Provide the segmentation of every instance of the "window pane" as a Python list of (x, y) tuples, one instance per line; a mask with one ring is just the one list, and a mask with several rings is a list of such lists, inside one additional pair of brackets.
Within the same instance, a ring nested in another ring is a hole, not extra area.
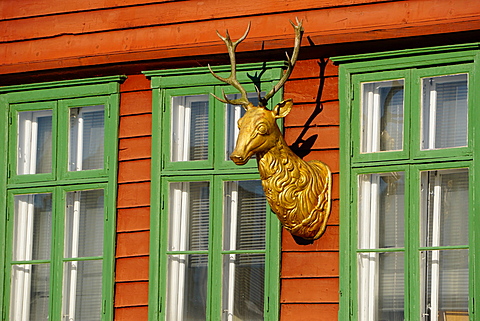
[(65, 233), (65, 257), (69, 258), (99, 256), (102, 256), (103, 252), (104, 220), (104, 190), (98, 190), (76, 191), (67, 193), (66, 202)]
[(361, 153), (369, 153), (383, 151), (397, 151), (403, 149), (404, 106), (404, 79), (397, 80), (366, 83), (362, 83), (362, 103), (361, 126)]
[(92, 106), (74, 108), (70, 108), (69, 156), (69, 171), (76, 171), (96, 169), (102, 169), (104, 161), (104, 105)]
[(456, 147), (467, 146), (468, 120), (468, 89), (467, 74), (423, 78), (422, 83), (422, 149), (434, 149)]
[(168, 255), (167, 294), (166, 320), (187, 321), (206, 320), (207, 289), (208, 265), (208, 255), (198, 254), (182, 255)]
[(468, 250), (435, 250), (422, 252), (421, 260), (422, 268), (422, 280), (423, 292), (425, 296), (422, 300), (422, 320), (442, 320), (445, 315), (459, 314), (464, 316), (468, 315), (469, 285)]
[(381, 321), (385, 320), (394, 321), (404, 321), (404, 254), (399, 252), (393, 252), (389, 253), (358, 253), (358, 293), (359, 321)]
[(49, 290), (50, 278), (50, 264), (22, 264), (22, 265), (12, 265), (11, 287), (10, 308), (10, 320), (23, 321), (49, 320), (49, 302), (50, 294)]
[(228, 321), (236, 320), (263, 321), (264, 299), (265, 254), (228, 254), (223, 256), (223, 281), (222, 320)]
[(369, 174), (359, 175), (359, 193), (358, 216), (358, 248), (363, 249), (370, 249), (400, 247), (404, 247), (404, 172), (393, 172), (391, 173)]
[[(237, 123), (238, 121), (246, 112), (243, 106), (236, 105), (226, 104), (226, 113), (225, 117), (226, 121), (225, 128), (226, 129), (225, 134), (226, 134), (225, 139), (225, 160), (229, 161), (231, 159), (229, 157), (233, 151), (235, 147), (238, 136), (239, 130)], [(259, 99), (257, 93), (248, 93), (247, 96), (250, 102), (256, 106), (258, 106)], [(230, 94), (226, 96), (230, 100), (241, 98), (241, 94)], [(265, 92), (261, 92), (261, 95), (265, 95)], [(255, 154), (251, 157), (255, 159)]]
[(52, 110), (43, 110), (41, 111), (18, 112), (18, 119), (17, 148), (17, 174), (21, 175), (25, 174), (52, 173)]
[(12, 257), (14, 261), (25, 261), (46, 259), (50, 259), (50, 252), (52, 228), (52, 194), (29, 194), (27, 195), (16, 195), (14, 198), (15, 206), (13, 236), (13, 252)]
[(170, 183), (170, 198), (169, 229), (169, 238), (168, 251), (208, 250), (209, 222), (209, 206), (210, 202), (209, 195), (209, 182), (177, 182), (175, 183)]
[(172, 130), (171, 137), (171, 161), (187, 161), (204, 160), (208, 159), (208, 133), (209, 95), (197, 95), (195, 96), (181, 96), (172, 98), (172, 107), (171, 126)]
[(63, 302), (63, 315), (65, 320), (101, 320), (102, 310), (102, 261), (96, 260), (91, 261), (80, 261), (64, 262)]
[(263, 192), (261, 181), (257, 180), (253, 181), (233, 181), (224, 183), (224, 250), (260, 250), (265, 249), (266, 211), (266, 199)]
[(468, 169), (457, 169), (453, 170), (430, 171), (422, 173), (422, 218), (421, 222), (422, 240), (422, 246), (441, 246), (468, 245), (469, 223), (469, 177)]

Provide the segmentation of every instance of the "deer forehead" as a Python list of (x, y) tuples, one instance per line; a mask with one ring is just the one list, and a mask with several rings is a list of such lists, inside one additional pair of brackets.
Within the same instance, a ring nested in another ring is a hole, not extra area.
[(247, 110), (245, 114), (239, 121), (239, 125), (240, 127), (249, 126), (255, 126), (260, 123), (262, 122), (271, 123), (275, 122), (275, 118), (272, 111), (266, 109), (262, 107), (252, 107)]

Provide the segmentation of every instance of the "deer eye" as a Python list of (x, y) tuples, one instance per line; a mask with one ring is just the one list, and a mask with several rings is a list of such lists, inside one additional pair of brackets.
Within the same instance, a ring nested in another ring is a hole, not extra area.
[(264, 135), (267, 134), (268, 129), (266, 125), (264, 124), (259, 124), (257, 127), (257, 131), (260, 135)]

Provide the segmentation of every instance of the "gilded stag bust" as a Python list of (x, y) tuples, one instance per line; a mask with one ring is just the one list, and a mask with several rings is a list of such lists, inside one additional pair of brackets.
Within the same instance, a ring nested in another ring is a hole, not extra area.
[(303, 31), (302, 22), (297, 20), (297, 24), (292, 23), (295, 33), (295, 41), (294, 50), (291, 58), (287, 56), (287, 69), (277, 84), (262, 98), (258, 89), (259, 105), (255, 106), (248, 100), (246, 91), (236, 78), (236, 71), (235, 50), (237, 45), (245, 39), (250, 29), (250, 24), (244, 35), (234, 43), (227, 32), (225, 37), (218, 35), (226, 44), (231, 62), (231, 74), (227, 79), (217, 75), (210, 69), (212, 75), (221, 81), (231, 85), (241, 93), (241, 99), (229, 100), (225, 94), (223, 99), (216, 96), (214, 97), (225, 103), (244, 106), (246, 114), (238, 121), (239, 133), (235, 148), (230, 157), (235, 164), (243, 165), (255, 154), (263, 187), (268, 203), (283, 225), (292, 235), (309, 240), (316, 240), (324, 233), (331, 209), (331, 187), (332, 183), (331, 172), (328, 166), (320, 161), (313, 161), (307, 162), (298, 157), (287, 145), (276, 122), (277, 118), (283, 118), (290, 112), (293, 106), (293, 102), (290, 98), (282, 101), (271, 110), (266, 107), (268, 101), (284, 84), (291, 74), (298, 56)]

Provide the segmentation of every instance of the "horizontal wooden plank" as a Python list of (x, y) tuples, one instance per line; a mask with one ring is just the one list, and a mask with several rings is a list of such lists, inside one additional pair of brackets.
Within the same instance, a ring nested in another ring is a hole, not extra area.
[(146, 78), (146, 76), (142, 74), (135, 74), (133, 75), (128, 75), (127, 79), (120, 85), (120, 92), (123, 93), (135, 91), (139, 91), (150, 90), (150, 80)]
[(339, 278), (307, 278), (305, 279), (281, 279), (281, 289), (282, 287), (280, 302), (283, 303), (335, 303), (339, 301)]
[(120, 115), (122, 116), (138, 114), (151, 113), (152, 111), (152, 93), (150, 89), (145, 91), (139, 91), (122, 93), (120, 103)]
[(116, 224), (117, 228), (117, 232), (121, 232), (142, 231), (150, 229), (150, 207), (138, 207), (136, 208), (126, 208), (117, 210), (117, 220)]
[[(87, 3), (82, 8), (78, 0), (73, 2), (77, 8), (68, 12), (60, 10), (54, 12), (39, 14), (40, 11), (32, 11), (30, 16), (25, 16), (17, 15), (15, 19), (4, 17), (0, 23), (0, 30), (6, 30), (0, 36), (0, 41), (8, 42), (29, 39), (49, 38), (65, 34), (71, 34), (75, 35), (133, 28), (140, 28), (153, 25), (183, 24), (198, 21), (218, 20), (259, 15), (265, 15), (290, 11), (295, 12), (307, 10), (337, 7), (369, 3), (384, 2), (380, 0), (339, 0), (317, 1), (313, 0), (293, 1), (283, 5), (273, 0), (261, 1), (254, 6), (250, 5), (246, 6), (243, 0), (238, 0), (207, 2), (201, 0), (187, 1), (147, 1), (140, 5), (134, 5), (136, 0), (112, 6), (105, 2), (102, 6), (93, 7)], [(10, 5), (21, 10), (26, 7), (22, 5)], [(55, 4), (49, 6), (54, 10)]]
[(291, 127), (316, 126), (339, 125), (340, 112), (339, 111), (339, 103), (337, 99), (333, 101), (330, 101), (306, 104), (306, 103), (300, 104), (294, 103), (294, 106), (292, 110), (285, 118), (284, 125), (286, 128)]
[(149, 158), (151, 157), (151, 136), (144, 136), (146, 137), (122, 138), (119, 141), (119, 159), (120, 161), (136, 159)]
[(315, 320), (330, 321), (334, 321), (338, 320), (338, 314), (339, 304), (281, 304), (281, 312), (280, 321), (296, 321)]
[(289, 146), (293, 145), (297, 141), (301, 142), (299, 145), (300, 149), (302, 144), (306, 145), (305, 149), (331, 149), (339, 147), (339, 126), (321, 126), (317, 127), (301, 128), (296, 127), (292, 128), (285, 128), (285, 140)]
[(144, 159), (140, 160), (136, 160), (126, 161), (119, 162), (118, 179), (118, 183), (130, 183), (135, 182), (150, 181), (151, 179), (150, 171), (151, 167), (151, 163), (150, 159)]
[(281, 278), (290, 278), (335, 277), (339, 276), (339, 252), (282, 252), (282, 261)]
[[(214, 29), (223, 30), (228, 27), (235, 38), (242, 33), (250, 20), (254, 26), (249, 37), (238, 48), (238, 52), (257, 52), (263, 50), (290, 48), (293, 44), (292, 31), (287, 21), (293, 17), (291, 11), (277, 14), (194, 22), (181, 25), (150, 25), (144, 28), (126, 29), (77, 35), (68, 33), (55, 37), (40, 39), (36, 41), (25, 41), (6, 43), (0, 47), (0, 57), (3, 63), (0, 67), (0, 74), (38, 70), (145, 60), (217, 54), (226, 52), (223, 43), (216, 37)], [(303, 18), (306, 31), (303, 46), (323, 45), (436, 34), (480, 29), (480, 2), (473, 3), (468, 0), (459, 0), (454, 3), (446, 0), (412, 0), (376, 4), (337, 9), (322, 9), (297, 12), (298, 18)]]
[(117, 258), (128, 257), (145, 256), (149, 255), (150, 231), (141, 231), (140, 232), (122, 233), (117, 233), (116, 256)]
[(142, 182), (140, 183), (136, 183), (120, 184), (118, 185), (117, 208), (124, 208), (141, 207), (150, 206), (150, 182)]
[(122, 321), (143, 320), (148, 320), (148, 306), (144, 305), (146, 306), (123, 307), (119, 307), (115, 309), (115, 316), (114, 320), (117, 321)]
[(24, 0), (20, 1), (16, 0), (2, 0), (0, 3), (0, 14), (1, 19), (15, 19), (39, 16), (61, 14), (71, 13), (81, 11), (88, 11), (102, 9), (104, 10), (119, 7), (138, 5), (142, 5), (150, 3), (159, 3), (164, 2), (183, 1), (181, 0), (91, 0), (87, 1), (81, 0), (72, 0), (68, 1), (58, 0), (48, 0), (44, 1), (34, 0)]
[(339, 200), (337, 199), (333, 199), (332, 202), (331, 213), (328, 222), (329, 225), (339, 225), (339, 212), (340, 214), (339, 205)]
[(293, 99), (294, 103), (300, 104), (334, 100), (338, 99), (338, 77), (326, 77), (322, 79), (317, 78), (315, 79), (308, 79), (292, 80), (285, 84), (284, 89), (284, 97)]
[[(140, 306), (144, 306), (148, 304), (148, 282), (128, 282), (124, 283), (116, 283), (115, 288), (115, 298), (114, 307)], [(131, 320), (141, 320), (136, 318), (135, 318)]]
[(332, 173), (339, 173), (339, 149), (325, 150), (310, 150), (305, 152), (303, 151), (299, 152), (298, 150), (292, 149), (297, 155), (301, 155), (305, 161), (315, 160), (319, 160), (323, 162), (329, 166)]
[(315, 78), (326, 77), (338, 76), (338, 66), (335, 66), (332, 61), (327, 58), (321, 58), (323, 59), (318, 59), (298, 60), (291, 75), (289, 79)]
[(135, 137), (144, 136), (148, 136), (152, 134), (152, 114), (142, 114), (140, 115), (134, 115), (124, 116), (120, 117), (119, 137), (122, 138)]
[(115, 282), (149, 281), (149, 256), (144, 256), (142, 257), (138, 257), (120, 258), (116, 260), (116, 267)]
[(328, 225), (326, 230), (324, 234), (318, 239), (312, 242), (306, 242), (309, 244), (297, 244), (292, 237), (289, 232), (283, 229), (282, 234), (282, 251), (307, 251), (311, 252), (316, 251), (338, 251), (339, 247), (339, 227), (334, 225)]

